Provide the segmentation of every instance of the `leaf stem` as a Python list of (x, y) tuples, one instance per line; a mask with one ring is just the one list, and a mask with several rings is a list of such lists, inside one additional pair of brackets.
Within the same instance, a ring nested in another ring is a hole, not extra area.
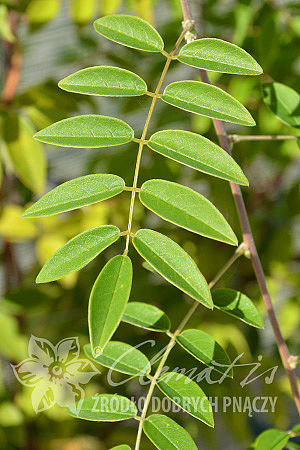
[(136, 163), (134, 175), (130, 205), (127, 231), (128, 231), (125, 248), (123, 255), (127, 255), (129, 246), (131, 229), (132, 229), (133, 214), (134, 210), (135, 197), (139, 172), (141, 161), (142, 153), (145, 142), (145, 140), (155, 105), (158, 98), (161, 87), (166, 75), (168, 70), (174, 54), (182, 41), (186, 33), (189, 29), (191, 25), (187, 24), (184, 28), (177, 41), (173, 49), (170, 54), (167, 54), (167, 59), (164, 66), (163, 70), (152, 98), (152, 100), (141, 137), (139, 141), (139, 145)]
[(300, 136), (290, 135), (238, 135), (234, 134), (232, 135), (228, 135), (228, 140), (232, 143), (236, 143), (246, 141), (270, 141), (275, 140), (273, 141), (290, 140), (295, 140), (300, 139)]
[[(247, 245), (255, 274), (273, 330), (282, 362), (287, 374), (290, 384), (294, 400), (299, 414), (300, 414), (300, 396), (295, 373), (290, 364), (290, 354), (282, 335), (280, 329), (275, 313), (271, 298), (267, 288), (265, 275), (261, 263), (253, 236), (247, 212), (240, 187), (240, 186), (230, 181), (231, 189), (235, 202), (243, 235), (243, 242)], [(228, 154), (231, 154), (230, 147), (230, 143), (223, 122), (217, 119), (212, 119), (218, 139), (221, 146)], [(188, 0), (180, 0), (185, 21), (192, 20), (188, 6)], [(204, 70), (200, 70), (200, 75), (203, 82), (210, 84), (207, 72)]]
[[(139, 450), (140, 446), (143, 428), (143, 423), (145, 419), (154, 389), (161, 372), (168, 357), (175, 344), (176, 338), (181, 332), (185, 326), (196, 310), (200, 303), (195, 300), (192, 306), (182, 320), (174, 333), (167, 333), (171, 338), (169, 342), (163, 355), (159, 365), (153, 377), (151, 377), (151, 382), (146, 398), (145, 402), (140, 419), (135, 448), (135, 450)], [(240, 250), (245, 247), (242, 243), (236, 250), (232, 256), (225, 264), (216, 275), (213, 280), (209, 283), (209, 287), (212, 288), (232, 265), (244, 252)]]

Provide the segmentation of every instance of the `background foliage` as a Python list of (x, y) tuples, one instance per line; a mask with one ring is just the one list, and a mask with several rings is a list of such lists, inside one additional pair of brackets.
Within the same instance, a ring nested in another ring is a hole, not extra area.
[[(28, 340), (31, 334), (46, 338), (55, 343), (67, 336), (79, 336), (81, 346), (88, 342), (86, 312), (90, 288), (106, 260), (123, 250), (124, 241), (120, 241), (84, 269), (56, 283), (36, 286), (34, 280), (41, 267), (52, 253), (77, 233), (99, 224), (112, 223), (125, 230), (130, 197), (126, 192), (108, 201), (67, 214), (42, 219), (20, 220), (21, 212), (42, 193), (76, 176), (100, 172), (118, 174), (131, 185), (136, 154), (136, 144), (104, 149), (78, 150), (59, 149), (37, 143), (30, 138), (33, 133), (55, 121), (80, 113), (97, 113), (119, 117), (138, 130), (142, 128), (148, 98), (105, 99), (71, 94), (58, 89), (56, 82), (73, 71), (92, 65), (101, 64), (121, 66), (140, 74), (152, 90), (162, 65), (153, 56), (116, 45), (97, 36), (92, 30), (91, 22), (101, 15), (116, 12), (135, 13), (155, 24), (169, 49), (181, 30), (181, 12), (177, 0), (157, 2), (150, 0), (107, 1), (77, 0), (73, 1), (37, 0), (14, 2), (8, 0), (0, 3), (1, 63), (1, 82), (4, 87), (11, 64), (20, 76), (16, 92), (8, 100), (2, 97), (0, 108), (1, 138), (0, 147), (2, 163), (5, 167), (2, 183), (0, 224), (2, 265), (1, 276), (0, 345), (1, 363), (0, 400), (0, 447), (4, 449), (106, 449), (121, 441), (134, 443), (136, 426), (88, 423), (71, 419), (58, 406), (36, 416), (30, 403), (30, 391), (17, 384), (9, 364), (26, 358)], [(293, 355), (299, 347), (299, 309), (296, 298), (300, 283), (299, 266), (300, 247), (299, 232), (299, 148), (296, 141), (244, 142), (235, 145), (233, 155), (249, 179), (250, 188), (243, 189), (253, 229), (283, 332)], [(247, 129), (231, 124), (226, 126), (230, 133), (277, 134), (300, 134), (297, 130), (281, 122), (263, 102), (262, 82), (278, 81), (300, 92), (299, 77), (300, 10), (297, 2), (211, 1), (191, 3), (201, 34), (230, 40), (246, 49), (264, 67), (265, 77), (243, 77), (215, 74), (210, 78), (246, 105), (257, 122), (257, 128)], [(199, 448), (246, 448), (258, 433), (268, 427), (289, 428), (295, 420), (286, 377), (281, 368), (270, 386), (259, 380), (242, 389), (239, 383), (248, 371), (239, 370), (236, 380), (227, 380), (221, 385), (206, 386), (206, 394), (223, 396), (234, 390), (236, 396), (257, 395), (278, 395), (276, 414), (215, 414), (216, 432), (186, 415), (177, 415), (177, 420), (191, 433)], [(222, 314), (201, 308), (191, 321), (191, 327), (204, 329), (220, 342), (232, 358), (245, 351), (244, 362), (257, 361), (258, 355), (263, 354), (261, 372), (280, 364), (272, 332), (269, 326), (249, 261), (241, 258), (218, 286), (242, 290), (255, 301), (264, 317), (265, 330), (257, 331)], [(228, 184), (185, 167), (145, 150), (143, 157), (139, 184), (150, 178), (163, 178), (190, 186), (208, 197), (223, 213), (240, 238), (240, 230)], [(136, 202), (134, 222), (141, 227), (152, 227), (176, 240), (195, 260), (209, 281), (233, 252), (230, 247), (176, 228), (144, 210), (142, 205)], [(131, 300), (150, 302), (166, 311), (175, 326), (188, 309), (190, 301), (181, 292), (141, 266), (139, 257), (132, 251), (135, 275)], [(191, 115), (160, 102), (151, 125), (151, 132), (167, 127), (189, 129), (215, 140), (210, 119)], [(122, 323), (113, 338), (134, 345), (147, 339), (156, 339), (156, 347), (146, 346), (142, 349), (150, 359), (167, 343), (164, 337)], [(195, 367), (194, 360), (178, 347), (169, 360), (170, 367)], [(87, 386), (87, 394), (115, 391), (107, 383), (105, 370)], [(196, 72), (191, 68), (174, 64), (171, 68), (169, 82), (192, 77)], [(134, 380), (119, 387), (117, 393), (137, 397), (143, 394), (143, 388)], [(143, 449), (154, 448), (145, 438)], [(115, 380), (123, 376), (115, 373)]]

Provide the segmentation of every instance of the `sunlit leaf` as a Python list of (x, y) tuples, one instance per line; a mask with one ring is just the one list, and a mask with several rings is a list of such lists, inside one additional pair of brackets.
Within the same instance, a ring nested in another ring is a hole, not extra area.
[(178, 60), (193, 67), (214, 71), (245, 75), (258, 75), (262, 73), (262, 69), (256, 61), (243, 49), (231, 43), (219, 39), (211, 38), (203, 38), (191, 42), (182, 47), (178, 56)]
[(108, 66), (99, 66), (97, 67), (91, 67), (81, 70), (62, 79), (58, 84), (60, 88), (67, 91), (85, 94), (105, 96), (137, 96), (145, 94), (147, 87), (146, 83), (137, 74), (121, 68)]
[(31, 0), (28, 5), (25, 12), (28, 19), (32, 24), (42, 24), (47, 22), (51, 20), (58, 14), (60, 7), (60, 0)]
[(101, 16), (103, 15), (114, 14), (117, 12), (122, 2), (122, 0), (101, 0), (100, 5)]
[(100, 273), (94, 285), (90, 296), (89, 307), (89, 329), (91, 346), (92, 352), (94, 356), (99, 356), (115, 331), (121, 320), (130, 294), (132, 279), (132, 265), (128, 256), (124, 256), (118, 255), (111, 259), (104, 267)]
[(143, 424), (143, 429), (145, 433), (152, 442), (158, 449), (163, 450), (180, 450), (184, 449), (189, 450), (198, 450), (194, 442), (190, 436), (184, 428), (180, 426), (174, 421), (168, 417), (160, 414), (153, 414), (146, 418)]
[(4, 5), (0, 5), (0, 37), (6, 41), (10, 42), (14, 42), (15, 41), (15, 37), (12, 31), (11, 26), (9, 19), (8, 10), (6, 6)]
[(283, 449), (286, 445), (290, 437), (288, 432), (282, 431), (275, 429), (269, 429), (260, 434), (256, 440), (254, 444), (255, 450), (279, 450)]
[(186, 350), (203, 363), (219, 372), (228, 374), (228, 376), (232, 377), (232, 371), (230, 359), (227, 354), (219, 344), (208, 334), (198, 329), (188, 329), (183, 331), (176, 337), (176, 341)]
[(35, 134), (35, 139), (46, 143), (69, 147), (99, 147), (120, 145), (128, 142), (132, 140), (134, 133), (131, 127), (123, 121), (112, 117), (97, 115), (83, 115), (66, 119), (55, 123)]
[(300, 95), (293, 89), (281, 83), (275, 82), (263, 84), (263, 90), (264, 100), (267, 105), (271, 110), (280, 120), (289, 125), (295, 127), (300, 127)]
[(125, 184), (124, 180), (116, 175), (108, 174), (91, 174), (68, 181), (58, 186), (49, 192), (40, 199), (24, 212), (23, 217), (35, 217), (48, 216), (71, 210), (95, 203), (112, 197), (123, 191)]
[(209, 289), (206, 281), (193, 260), (179, 245), (169, 238), (155, 231), (147, 229), (142, 229), (138, 231), (133, 239), (133, 244), (142, 257), (152, 265), (158, 273), (159, 273), (171, 283), (207, 307), (212, 308), (213, 306)]
[(169, 319), (163, 311), (153, 305), (140, 302), (129, 302), (127, 305), (122, 319), (123, 321), (142, 328), (159, 332), (165, 332), (170, 329), (170, 323)]
[(115, 446), (109, 450), (131, 450), (129, 446), (125, 444), (120, 444), (122, 445)]
[(114, 422), (129, 419), (135, 417), (137, 414), (137, 410), (133, 402), (125, 397), (113, 394), (101, 394), (86, 398), (80, 401), (73, 406), (68, 408), (67, 412), (70, 416), (87, 420), (94, 421)]
[(167, 103), (182, 109), (201, 115), (243, 125), (254, 126), (255, 122), (250, 114), (244, 106), (237, 100), (227, 93), (215, 86), (205, 83), (197, 81), (185, 80), (187, 81), (180, 81), (169, 84), (165, 89), (161, 99)]
[(201, 235), (233, 245), (237, 245), (237, 238), (229, 225), (223, 216), (212, 203), (200, 194), (185, 186), (165, 180), (159, 180), (153, 179), (145, 182), (142, 186), (139, 195), (141, 202), (148, 208), (163, 218), (182, 227)]
[(75, 22), (79, 24), (83, 24), (87, 23), (93, 19), (95, 12), (95, 6), (96, 8), (95, 0), (72, 0), (71, 3), (70, 8), (71, 16)]
[(241, 169), (232, 157), (220, 147), (211, 141), (198, 134), (181, 130), (164, 130), (153, 134), (147, 144), (151, 149), (159, 153), (180, 163), (205, 173), (233, 182), (244, 185), (248, 185), (248, 182)]
[(102, 225), (83, 232), (71, 239), (50, 258), (39, 273), (36, 280), (37, 283), (43, 283), (59, 279), (74, 271), (79, 270), (87, 264), (98, 255), (106, 248), (118, 239), (120, 231), (118, 228), (112, 225)]
[(151, 369), (150, 363), (146, 356), (138, 349), (126, 343), (115, 341), (108, 342), (100, 356), (94, 357), (92, 353), (90, 344), (86, 345), (84, 349), (89, 358), (90, 358), (104, 366), (123, 373), (136, 376), (142, 376), (150, 373)]
[(245, 295), (238, 291), (230, 289), (217, 289), (212, 292), (212, 296), (215, 307), (255, 327), (263, 328), (263, 322), (261, 316), (253, 302)]
[(19, 242), (30, 240), (34, 239), (38, 234), (38, 229), (36, 225), (33, 220), (30, 220), (26, 223), (21, 217), (23, 210), (20, 206), (11, 204), (9, 205), (5, 205), (2, 209), (0, 217), (0, 235), (8, 241)]
[(157, 385), (161, 391), (175, 403), (188, 413), (212, 427), (214, 426), (214, 420), (211, 406), (207, 397), (198, 384), (186, 376), (175, 372), (167, 372), (157, 381)]
[(108, 15), (96, 20), (94, 24), (96, 31), (107, 38), (126, 46), (142, 50), (154, 52), (158, 52), (162, 50), (164, 46), (163, 40), (155, 29), (147, 22), (136, 16), (119, 14), (117, 15)]

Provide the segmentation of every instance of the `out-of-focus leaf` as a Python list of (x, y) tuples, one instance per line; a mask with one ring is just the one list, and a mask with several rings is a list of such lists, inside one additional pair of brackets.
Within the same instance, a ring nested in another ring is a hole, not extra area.
[(176, 337), (176, 341), (186, 350), (203, 363), (221, 373), (226, 373), (227, 376), (232, 377), (232, 371), (230, 359), (227, 354), (219, 344), (208, 334), (198, 329), (187, 329), (182, 332)]
[(158, 449), (163, 450), (180, 450), (184, 449), (189, 450), (196, 450), (197, 448), (195, 444), (190, 436), (184, 428), (180, 426), (174, 421), (168, 417), (160, 414), (153, 414), (146, 418), (143, 424), (143, 429), (145, 433), (152, 442)]
[(186, 376), (175, 372), (167, 372), (157, 380), (157, 385), (161, 391), (184, 410), (201, 421), (212, 427), (214, 426), (214, 420), (211, 406), (207, 397), (198, 384)]
[(141, 202), (148, 208), (163, 218), (182, 227), (201, 235), (213, 239), (232, 245), (237, 245), (237, 238), (228, 223), (223, 216), (212, 203), (200, 194), (185, 186), (165, 180), (152, 179), (145, 182), (142, 186), (139, 195)]
[(16, 427), (20, 426), (23, 422), (23, 415), (21, 411), (16, 405), (11, 402), (3, 402), (0, 406), (0, 425), (3, 427)]
[(9, 21), (8, 11), (6, 6), (4, 5), (0, 5), (0, 37), (5, 40), (9, 42), (13, 42), (15, 41), (15, 37), (13, 33), (12, 32), (11, 27)]
[(3, 207), (0, 218), (0, 233), (2, 237), (10, 241), (17, 242), (21, 241), (31, 240), (37, 236), (37, 228), (35, 222), (32, 220), (27, 221), (22, 220), (21, 216), (23, 211), (23, 209), (19, 206), (11, 204)]
[(263, 84), (263, 90), (264, 100), (267, 105), (271, 110), (280, 120), (289, 125), (293, 127), (300, 127), (300, 95), (293, 89), (281, 83), (275, 82)]
[(254, 444), (255, 450), (280, 450), (284, 448), (288, 441), (290, 436), (288, 432), (281, 431), (276, 429), (269, 429), (260, 434), (256, 440)]
[(230, 95), (218, 87), (205, 83), (197, 81), (185, 80), (187, 81), (180, 81), (169, 84), (165, 89), (161, 99), (166, 102), (181, 109), (186, 110), (201, 115), (243, 125), (254, 126), (255, 122), (250, 114), (244, 106)]
[(217, 289), (212, 292), (213, 302), (215, 307), (235, 317), (236, 317), (250, 325), (258, 328), (262, 328), (264, 327), (262, 319), (256, 307), (252, 301), (245, 295), (240, 292), (230, 289)]
[(35, 134), (34, 138), (42, 142), (57, 145), (69, 147), (99, 147), (120, 145), (131, 141), (134, 136), (134, 132), (130, 126), (121, 120), (112, 117), (97, 115), (83, 115), (62, 120), (51, 125)]
[(89, 22), (93, 19), (95, 12), (96, 7), (95, 0), (71, 0), (70, 10), (71, 14), (71, 16), (76, 23), (80, 24), (84, 24)]
[(163, 311), (153, 305), (140, 302), (129, 302), (126, 307), (122, 320), (123, 321), (139, 327), (154, 331), (161, 332), (167, 332), (170, 328), (170, 323), (169, 319)]
[(101, 0), (100, 5), (101, 11), (101, 15), (103, 16), (117, 13), (118, 10), (121, 5), (122, 1), (123, 0)]
[(130, 294), (132, 281), (132, 263), (128, 256), (117, 255), (106, 264), (100, 273), (92, 289), (89, 302), (89, 329), (91, 346), (92, 352), (95, 357), (99, 356), (115, 331), (121, 320)]
[(37, 142), (35, 142), (32, 138), (35, 131), (29, 121), (23, 117), (19, 117), (14, 114), (7, 114), (4, 119), (4, 124), (3, 137), (6, 144), (7, 150), (16, 174), (24, 184), (27, 187), (35, 193), (40, 194), (43, 192), (46, 178), (46, 169), (47, 163), (42, 146)]
[(116, 175), (108, 174), (91, 174), (68, 181), (56, 187), (45, 195), (23, 213), (23, 217), (35, 217), (48, 216), (68, 211), (98, 202), (112, 197), (123, 191), (125, 184), (124, 180)]
[(68, 408), (67, 412), (70, 416), (92, 421), (97, 421), (112, 422), (124, 420), (132, 418), (137, 415), (137, 410), (133, 402), (125, 397), (113, 394), (101, 394), (86, 398), (77, 403), (72, 407)]
[(47, 22), (53, 19), (58, 13), (60, 8), (60, 4), (61, 4), (60, 0), (31, 0), (28, 5), (26, 9), (25, 13), (30, 23), (35, 24), (42, 24)]
[(133, 239), (133, 244), (142, 257), (152, 265), (158, 273), (159, 273), (171, 283), (207, 307), (212, 309), (213, 305), (209, 289), (206, 281), (193, 260), (179, 245), (169, 238), (155, 231), (147, 229), (142, 229), (138, 231)]
[(21, 360), (26, 357), (27, 353), (27, 349), (28, 341), (25, 337), (20, 334), (18, 327), (18, 323), (17, 319), (9, 314), (0, 311), (0, 348), (1, 354), (5, 357), (10, 360), (16, 361)]
[(182, 47), (178, 56), (179, 61), (197, 68), (234, 74), (249, 75), (257, 75), (262, 73), (262, 69), (256, 61), (243, 49), (231, 43), (219, 39), (211, 38), (203, 38), (191, 42)]
[(117, 15), (108, 15), (96, 20), (94, 24), (96, 31), (107, 38), (126, 46), (127, 46), (141, 50), (155, 52), (160, 52), (164, 46), (163, 40), (156, 30), (146, 21), (136, 16), (119, 14)]
[(104, 366), (123, 373), (135, 376), (141, 376), (149, 374), (151, 370), (151, 364), (144, 354), (136, 348), (126, 343), (115, 341), (108, 342), (100, 356), (94, 357), (92, 353), (90, 344), (86, 345), (84, 349), (89, 358), (90, 358)]
[(220, 147), (211, 141), (198, 134), (180, 130), (164, 130), (153, 134), (147, 144), (151, 149), (165, 156), (202, 172), (240, 184), (245, 185), (249, 184), (241, 169), (231, 156)]
[(146, 83), (137, 74), (121, 68), (109, 66), (99, 66), (97, 67), (91, 67), (83, 69), (62, 79), (58, 84), (61, 89), (72, 92), (92, 95), (107, 96), (137, 96), (145, 94), (147, 87)]
[(153, 0), (130, 0), (130, 5), (133, 12), (143, 19), (151, 23), (153, 23), (154, 11), (154, 4)]
[(102, 225), (83, 232), (76, 236), (68, 242), (53, 255), (51, 256), (38, 275), (36, 279), (36, 283), (43, 283), (56, 280), (62, 278), (72, 272), (79, 270), (87, 264), (98, 255), (106, 248), (118, 239), (120, 230), (116, 227), (112, 225)]

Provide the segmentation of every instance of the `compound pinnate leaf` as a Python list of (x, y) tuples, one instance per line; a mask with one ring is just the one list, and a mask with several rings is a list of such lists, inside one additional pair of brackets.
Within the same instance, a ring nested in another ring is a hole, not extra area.
[(158, 449), (163, 450), (180, 450), (184, 449), (191, 450), (197, 450), (195, 443), (185, 429), (179, 425), (174, 421), (168, 417), (160, 414), (153, 414), (146, 418), (143, 424), (143, 429), (145, 433), (152, 442)]
[(167, 372), (157, 381), (157, 385), (161, 391), (175, 403), (188, 413), (212, 427), (214, 427), (214, 420), (211, 406), (207, 397), (200, 387), (192, 380), (186, 376), (175, 372)]
[(254, 446), (255, 450), (279, 450), (284, 449), (290, 437), (289, 432), (282, 431), (275, 429), (269, 429), (260, 434), (256, 440)]
[(197, 81), (186, 80), (172, 83), (167, 86), (161, 98), (165, 102), (182, 109), (201, 115), (243, 125), (254, 126), (255, 122), (250, 114), (244, 106), (237, 100), (227, 93), (215, 86), (205, 83)]
[(96, 421), (112, 422), (124, 420), (132, 418), (137, 415), (137, 410), (133, 402), (125, 397), (113, 394), (101, 394), (86, 398), (76, 403), (74, 406), (67, 409), (67, 413), (71, 416), (76, 418), (80, 418), (85, 420)]
[(92, 352), (95, 357), (100, 355), (121, 321), (131, 290), (132, 278), (132, 263), (128, 256), (117, 255), (106, 264), (100, 273), (94, 285), (90, 295), (88, 316), (90, 339)]
[(106, 248), (118, 239), (120, 231), (118, 228), (112, 225), (104, 225), (92, 228), (79, 234), (69, 241), (52, 256), (43, 267), (37, 277), (36, 282), (39, 283), (43, 283), (59, 279), (74, 271), (76, 271), (82, 268), (98, 255)]
[(186, 350), (203, 363), (217, 371), (230, 377), (232, 377), (232, 369), (230, 360), (227, 354), (223, 349), (213, 338), (203, 331), (196, 329), (189, 329), (183, 331), (176, 337), (176, 341)]
[(141, 376), (149, 374), (151, 370), (150, 362), (144, 354), (136, 348), (126, 343), (115, 341), (108, 342), (100, 356), (94, 357), (92, 353), (90, 343), (83, 348), (88, 357), (104, 366), (123, 373), (135, 376)]
[(46, 143), (69, 147), (78, 147), (82, 148), (89, 147), (99, 147), (120, 145), (131, 141), (134, 136), (134, 132), (130, 126), (121, 120), (112, 117), (97, 115), (84, 115), (65, 119), (55, 123), (35, 134), (35, 139)]
[(250, 299), (245, 295), (238, 291), (230, 289), (217, 289), (212, 292), (212, 296), (215, 307), (245, 322), (250, 325), (258, 328), (262, 328), (264, 327), (262, 319), (256, 307)]
[(122, 320), (133, 325), (150, 330), (160, 332), (167, 332), (170, 328), (170, 321), (166, 314), (154, 305), (144, 303), (140, 302), (129, 302), (126, 307)]
[(179, 245), (169, 238), (155, 231), (148, 229), (142, 229), (138, 231), (133, 239), (133, 244), (142, 257), (152, 265), (156, 271), (171, 283), (204, 305), (209, 308), (213, 308), (213, 305), (209, 289), (206, 281), (193, 260)]
[(220, 147), (206, 138), (195, 133), (181, 130), (164, 130), (153, 134), (147, 144), (151, 149), (159, 153), (180, 163), (205, 173), (230, 181), (247, 186), (248, 182), (240, 167), (231, 156)]
[(96, 20), (94, 23), (95, 30), (100, 34), (111, 40), (129, 47), (141, 50), (153, 52), (160, 52), (164, 47), (163, 40), (156, 30), (146, 21), (136, 16), (119, 14), (117, 15), (108, 15)]
[(246, 75), (258, 75), (262, 73), (262, 69), (252, 56), (248, 54), (245, 50), (231, 43), (215, 38), (203, 38), (189, 43), (182, 47), (178, 56), (178, 60), (188, 65), (202, 69), (227, 73)]
[(229, 225), (223, 216), (212, 203), (200, 194), (185, 186), (165, 180), (158, 180), (154, 179), (145, 182), (142, 186), (139, 195), (141, 202), (148, 208), (163, 218), (182, 227), (201, 235), (233, 245), (237, 245), (237, 238)]
[(92, 174), (68, 181), (56, 187), (45, 195), (23, 213), (23, 217), (35, 217), (48, 216), (68, 211), (98, 202), (112, 197), (122, 192), (125, 186), (124, 179), (112, 174)]
[(293, 127), (300, 127), (300, 95), (293, 89), (281, 83), (274, 82), (263, 84), (263, 90), (264, 100), (267, 105), (271, 110), (280, 120), (289, 125)]
[(137, 96), (145, 94), (147, 87), (146, 83), (137, 75), (127, 70), (116, 67), (104, 66), (100, 66), (98, 67), (91, 67), (81, 70), (62, 79), (58, 84), (60, 88), (67, 91), (91, 95), (108, 96)]

